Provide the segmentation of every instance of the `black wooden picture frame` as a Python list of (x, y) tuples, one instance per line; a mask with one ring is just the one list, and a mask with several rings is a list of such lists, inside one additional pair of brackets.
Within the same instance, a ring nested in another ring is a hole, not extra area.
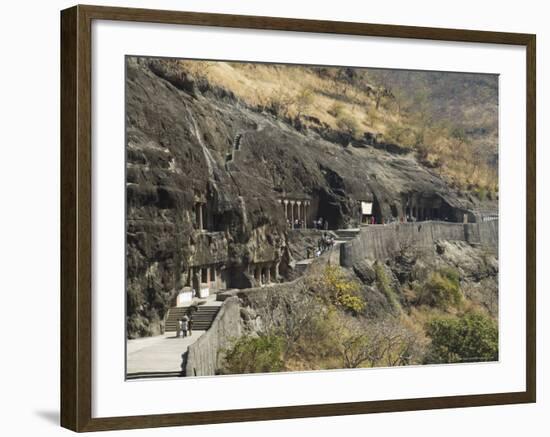
[[(536, 160), (535, 156), (536, 120), (536, 39), (535, 35), (482, 31), (278, 18), (87, 6), (76, 6), (61, 12), (61, 332), (61, 425), (77, 432), (168, 426), (358, 414), (536, 402), (536, 245), (535, 241), (536, 191)], [(91, 279), (92, 245), (91, 231), (92, 227), (91, 91), (92, 47), (91, 25), (93, 20), (106, 20), (290, 31), (463, 42), (473, 42), (522, 46), (526, 48), (527, 132), (525, 153), (527, 158), (526, 259), (526, 324), (526, 391), (474, 395), (277, 407), (188, 413), (92, 418), (92, 294)]]

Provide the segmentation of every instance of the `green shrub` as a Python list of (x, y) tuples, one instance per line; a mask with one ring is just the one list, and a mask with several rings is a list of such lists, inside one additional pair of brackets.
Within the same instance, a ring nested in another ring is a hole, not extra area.
[(452, 306), (459, 307), (462, 302), (462, 294), (460, 288), (459, 273), (455, 269), (449, 268), (444, 268), (430, 274), (423, 287), (420, 297), (420, 303), (425, 304), (445, 310)]
[(277, 372), (283, 370), (283, 361), (282, 356), (284, 343), (280, 336), (273, 335), (261, 335), (257, 337), (247, 336), (239, 338), (230, 348), (226, 350), (223, 364), (222, 373), (230, 374), (259, 373)]
[(346, 309), (356, 314), (361, 312), (365, 309), (365, 304), (364, 300), (360, 297), (355, 295), (348, 294), (344, 294), (339, 296), (338, 300), (340, 305)]
[(432, 340), (428, 353), (425, 359), (425, 363), (447, 363), (493, 361), (498, 360), (498, 327), (496, 322), (490, 317), (478, 312), (470, 312), (458, 318), (436, 318), (429, 322), (427, 328), (427, 333)]
[(332, 304), (336, 306), (357, 314), (363, 311), (366, 305), (365, 301), (360, 295), (360, 284), (356, 281), (347, 279), (344, 274), (343, 270), (337, 266), (327, 266), (324, 271), (321, 279), (315, 286), (321, 294), (327, 300)]

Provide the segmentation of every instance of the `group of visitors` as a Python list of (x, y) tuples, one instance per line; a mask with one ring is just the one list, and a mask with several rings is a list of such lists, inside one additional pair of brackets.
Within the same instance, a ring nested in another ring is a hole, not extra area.
[[(426, 217), (422, 220), (419, 219), (413, 215), (407, 215), (406, 217), (402, 216), (400, 218), (393, 216), (382, 217), (379, 223), (374, 215), (373, 215), (368, 218), (366, 222), (371, 225), (378, 224), (390, 224), (399, 222), (402, 223), (406, 223), (415, 222), (419, 221), (432, 220), (432, 217)], [(447, 216), (436, 219), (442, 221), (451, 221)]]
[(376, 224), (390, 224), (400, 222), (400, 223), (411, 222), (415, 222), (417, 221), (416, 217), (409, 215), (406, 218), (402, 216), (401, 218), (396, 217), (389, 215), (391, 216), (382, 217), (379, 222), (374, 215), (371, 215), (367, 220), (367, 224), (375, 225)]
[[(325, 231), (319, 239), (317, 243), (317, 247), (314, 249), (313, 254), (315, 257), (319, 257), (321, 255), (325, 252), (333, 247), (335, 243), (334, 237), (326, 232)], [(311, 247), (306, 249), (307, 254), (307, 258), (311, 258), (312, 252)]]
[[(287, 219), (287, 225), (289, 229), (301, 229), (306, 227), (306, 224), (304, 220), (300, 219), (296, 219), (293, 221), (289, 219)], [(313, 220), (313, 228), (316, 229), (323, 230), (328, 230), (328, 228), (329, 224), (327, 220), (322, 217), (321, 217), (316, 220)]]
[(180, 335), (184, 338), (192, 335), (192, 331), (193, 323), (192, 317), (189, 317), (186, 313), (178, 322), (178, 328), (177, 332), (176, 337), (180, 338)]
[[(379, 221), (374, 215), (367, 217), (366, 223), (369, 224), (373, 225), (378, 224), (388, 224), (395, 223), (399, 221), (402, 223), (405, 221), (404, 217), (399, 218), (389, 215), (391, 216), (381, 217)], [(406, 220), (409, 221), (411, 220)]]
[(304, 224), (305, 224), (303, 220), (297, 219), (296, 219), (293, 221), (289, 219), (287, 219), (287, 225), (289, 229), (301, 229), (305, 227)]
[(334, 237), (326, 232), (324, 232), (322, 236), (318, 241), (318, 250), (319, 250), (321, 254), (330, 249), (334, 246), (335, 242), (335, 241)]
[(416, 217), (412, 215), (408, 215), (406, 219), (407, 222), (413, 222), (422, 221), (433, 220), (446, 221), (444, 222), (451, 221), (448, 216), (440, 217), (435, 217), (427, 216), (429, 217), (424, 217), (423, 220), (420, 220)]
[(318, 219), (313, 221), (313, 225), (314, 229), (322, 229), (327, 230), (328, 228), (328, 221), (322, 217), (318, 218)]

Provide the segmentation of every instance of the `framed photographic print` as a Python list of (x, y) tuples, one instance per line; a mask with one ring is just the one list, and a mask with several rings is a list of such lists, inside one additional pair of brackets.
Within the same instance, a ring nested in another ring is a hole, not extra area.
[(61, 12), (61, 254), (61, 424), (74, 431), (89, 431), (536, 402), (535, 317), (535, 35), (88, 6), (76, 6)]

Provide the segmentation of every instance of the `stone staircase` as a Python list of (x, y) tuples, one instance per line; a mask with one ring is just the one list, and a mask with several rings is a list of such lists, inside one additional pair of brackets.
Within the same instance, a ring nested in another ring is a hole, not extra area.
[(229, 163), (233, 162), (235, 158), (237, 153), (240, 149), (240, 145), (242, 137), (242, 133), (238, 133), (234, 138), (232, 145), (232, 151), (227, 153), (225, 157), (225, 164), (226, 170), (230, 170), (229, 165)]
[(233, 142), (233, 149), (235, 150), (239, 150), (240, 148), (240, 144), (242, 136), (242, 134), (240, 133), (236, 135)]
[(178, 321), (186, 314), (192, 318), (193, 323), (192, 330), (208, 330), (210, 327), (220, 309), (220, 306), (199, 305), (198, 307), (173, 307), (169, 309), (165, 324), (165, 332), (177, 331)]

